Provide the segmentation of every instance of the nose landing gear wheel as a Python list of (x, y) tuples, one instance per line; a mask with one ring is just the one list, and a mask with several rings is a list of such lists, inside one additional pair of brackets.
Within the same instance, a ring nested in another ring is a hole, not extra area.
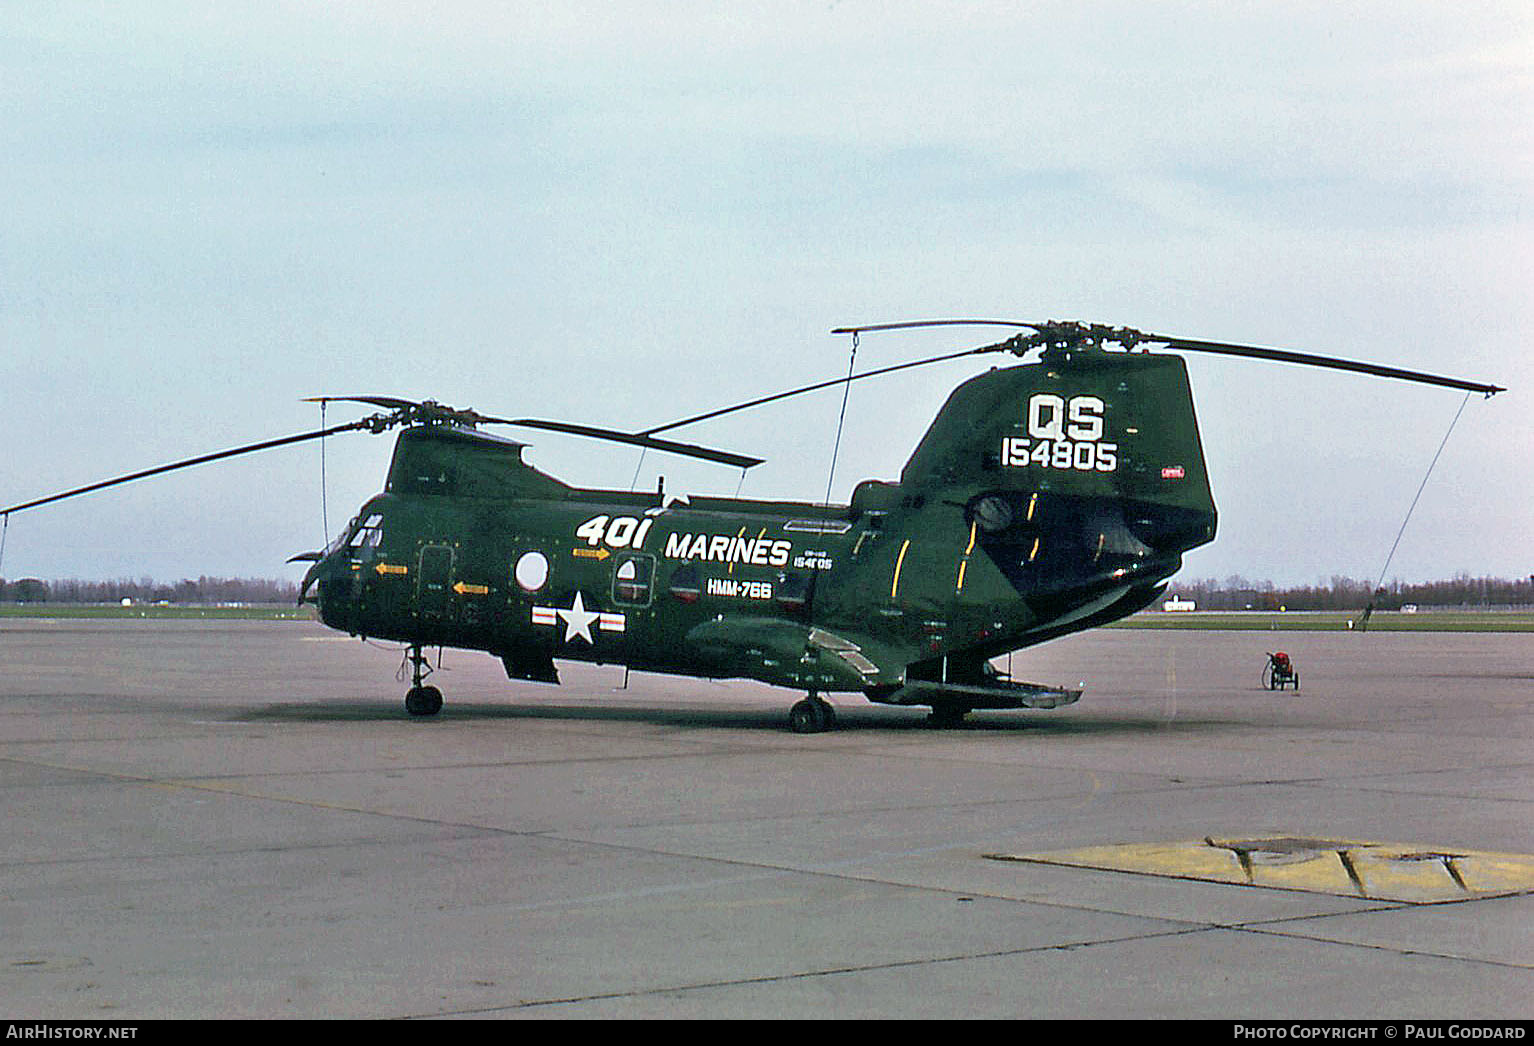
[(835, 725), (835, 708), (817, 695), (812, 693), (805, 699), (798, 702), (790, 708), (789, 721), (791, 730), (796, 733), (815, 733), (828, 731)]
[(407, 648), (406, 661), (409, 665), (413, 685), (405, 697), (405, 706), (408, 713), (413, 716), (429, 716), (437, 714), (442, 707), (443, 699), (441, 691), (437, 687), (423, 685), (423, 680), (432, 670), (421, 645), (413, 644)]

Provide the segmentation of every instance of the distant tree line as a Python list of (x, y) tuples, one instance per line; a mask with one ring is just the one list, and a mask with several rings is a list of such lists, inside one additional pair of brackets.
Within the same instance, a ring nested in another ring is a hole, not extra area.
[(74, 579), (46, 581), (32, 578), (9, 581), (0, 578), (0, 602), (48, 602), (66, 604), (89, 604), (118, 603), (127, 598), (136, 603), (160, 603), (211, 605), (230, 603), (292, 603), (297, 601), (298, 587), (292, 580), (202, 577), (171, 583), (163, 583), (147, 578), (136, 580), (89, 581)]
[[(1279, 587), (1268, 581), (1253, 581), (1236, 574), (1221, 581), (1212, 578), (1174, 582), (1167, 594), (1193, 600), (1201, 610), (1361, 610), (1373, 600), (1376, 610), (1398, 610), (1404, 605), (1460, 607), (1502, 607), (1534, 605), (1534, 576), (1518, 580), (1475, 578), (1462, 574), (1450, 580), (1416, 583), (1393, 581), (1375, 591), (1368, 581), (1339, 576), (1313, 586)], [(9, 581), (0, 578), (0, 602), (48, 602), (72, 604), (120, 603), (125, 598), (137, 603), (215, 604), (226, 603), (296, 603), (298, 586), (290, 580), (202, 577), (167, 584), (150, 579), (101, 581), (20, 579)]]
[(1174, 582), (1167, 592), (1195, 602), (1200, 610), (1340, 610), (1361, 610), (1372, 602), (1376, 610), (1398, 610), (1409, 603), (1424, 607), (1506, 607), (1534, 605), (1534, 576), (1517, 580), (1474, 578), (1464, 573), (1449, 580), (1415, 583), (1392, 581), (1377, 589), (1368, 581), (1339, 576), (1313, 586), (1278, 587), (1267, 581), (1256, 582), (1235, 574), (1222, 582), (1212, 578), (1185, 582)]

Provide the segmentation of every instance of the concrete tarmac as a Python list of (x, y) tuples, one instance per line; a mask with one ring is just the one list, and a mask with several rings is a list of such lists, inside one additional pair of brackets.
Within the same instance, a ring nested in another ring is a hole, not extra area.
[[(800, 737), (786, 729), (794, 694), (747, 683), (680, 680), (564, 663), (562, 687), (508, 681), (490, 656), (448, 650), (435, 677), (448, 703), (433, 720), (404, 714), (398, 649), (362, 644), (309, 623), (10, 620), (0, 626), (0, 1018), (125, 1021), (163, 1017), (1492, 1019), (1529, 1017), (1534, 1009), (1534, 885), (1517, 885), (1518, 855), (1534, 854), (1534, 635), (1094, 631), (1013, 655), (1018, 678), (1086, 687), (1079, 705), (1050, 712), (979, 712), (955, 730), (928, 729), (924, 714), (837, 696), (838, 730)], [(1205, 881), (1173, 864), (1126, 870), (993, 858), (1198, 840), (1271, 840), (1242, 860), (1292, 872), (1291, 843), (1321, 851), (1381, 841), (1406, 845), (1416, 865), (1446, 865), (1472, 851), (1503, 855), (1516, 885), (1449, 898), (1431, 904), (1382, 899), (1371, 891)], [(1265, 652), (1280, 645), (1296, 659), (1300, 692), (1261, 689)]]

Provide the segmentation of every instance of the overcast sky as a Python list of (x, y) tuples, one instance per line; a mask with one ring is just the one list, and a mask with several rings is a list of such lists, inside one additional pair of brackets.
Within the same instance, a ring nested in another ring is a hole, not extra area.
[[(1495, 3), (874, 3), (375, 3), (0, 3), (0, 506), (154, 464), (320, 426), (310, 395), (383, 394), (623, 428), (647, 427), (846, 371), (848, 346), (835, 325), (947, 316), (1084, 319), (1186, 337), (1274, 345), (1492, 381), (1511, 391), (1466, 405), (1389, 569), (1389, 577), (1524, 576), (1534, 571), (1531, 175), (1534, 171), (1534, 8), (1524, 0)], [(1373, 580), (1463, 396), (1453, 391), (1247, 361), (1189, 358), (1221, 527), (1216, 543), (1189, 555), (1182, 576), (1312, 583), (1340, 574)], [(343, 436), (318, 443), (208, 466), (11, 517), (0, 575), (45, 577), (302, 576), (283, 560), (332, 534), (383, 481), (390, 439)], [(841, 396), (831, 391), (681, 431), (677, 436), (769, 459), (751, 474), (544, 433), (526, 434), (531, 462), (581, 486), (647, 487), (816, 501), (824, 496)], [(854, 386), (832, 498), (843, 502), (861, 477), (894, 478), (952, 386), (987, 364), (958, 362)], [(857, 365), (866, 369), (995, 340), (995, 331), (948, 330), (864, 337)]]

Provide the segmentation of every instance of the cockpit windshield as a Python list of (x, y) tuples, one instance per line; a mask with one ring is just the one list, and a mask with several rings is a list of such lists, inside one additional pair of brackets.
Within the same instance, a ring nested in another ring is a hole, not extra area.
[(374, 513), (363, 519), (359, 517), (353, 518), (348, 525), (326, 549), (327, 556), (346, 548), (351, 558), (360, 558), (371, 554), (382, 541), (382, 514)]
[(382, 541), (382, 514), (372, 513), (355, 530), (348, 543), (353, 558), (365, 555), (371, 555)]

